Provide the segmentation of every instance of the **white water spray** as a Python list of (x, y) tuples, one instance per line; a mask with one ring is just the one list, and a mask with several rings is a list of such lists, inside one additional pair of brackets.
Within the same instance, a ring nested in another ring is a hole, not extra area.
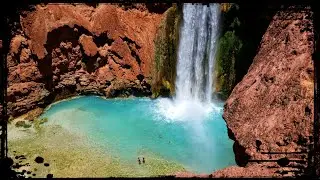
[(213, 74), (217, 45), (220, 11), (219, 4), (200, 5), (202, 4), (183, 4), (183, 17), (182, 24), (180, 28), (180, 40), (179, 44), (177, 68), (176, 87), (176, 95), (173, 99), (173, 101), (166, 99), (162, 99), (159, 104), (160, 112), (170, 119), (179, 120), (184, 120), (189, 119), (194, 121), (203, 119), (212, 111), (222, 110), (212, 102), (212, 97), (214, 84), (213, 80), (214, 78)]

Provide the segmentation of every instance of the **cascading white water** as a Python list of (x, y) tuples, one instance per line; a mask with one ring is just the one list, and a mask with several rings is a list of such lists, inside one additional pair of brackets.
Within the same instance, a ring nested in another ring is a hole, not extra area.
[(218, 4), (211, 4), (207, 5), (197, 4), (183, 4), (183, 17), (182, 24), (180, 28), (180, 38), (178, 54), (176, 85), (176, 94), (172, 101), (167, 99), (160, 102), (160, 109), (166, 116), (176, 120), (195, 119), (203, 119), (203, 116), (208, 114), (216, 107), (212, 101), (212, 97), (214, 84), (213, 80), (214, 78), (213, 74), (219, 29), (219, 24), (220, 10)]
[(212, 99), (213, 72), (216, 48), (216, 44), (218, 36), (219, 14), (220, 16), (219, 4), (210, 4), (209, 6), (203, 5), (184, 4), (183, 9), (183, 22), (180, 31), (180, 39), (178, 55), (176, 86), (176, 100), (189, 100), (210, 103)]

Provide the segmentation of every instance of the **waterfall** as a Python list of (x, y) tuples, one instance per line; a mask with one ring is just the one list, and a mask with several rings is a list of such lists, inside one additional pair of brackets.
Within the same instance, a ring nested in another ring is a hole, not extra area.
[(160, 113), (170, 119), (179, 120), (189, 120), (193, 121), (198, 120), (205, 119), (204, 117), (214, 110), (221, 109), (216, 106), (212, 99), (214, 83), (214, 68), (219, 28), (220, 8), (218, 4), (211, 4), (207, 5), (197, 4), (183, 4), (183, 19), (180, 28), (180, 38), (177, 61), (176, 94), (172, 100), (164, 99), (160, 100), (159, 107)]
[(190, 100), (200, 102), (210, 103), (212, 99), (213, 79), (213, 72), (215, 61), (216, 44), (218, 36), (218, 30), (220, 10), (218, 4), (210, 4), (209, 6), (201, 5), (183, 4), (183, 22), (180, 28), (180, 38), (178, 56), (176, 87), (176, 100)]

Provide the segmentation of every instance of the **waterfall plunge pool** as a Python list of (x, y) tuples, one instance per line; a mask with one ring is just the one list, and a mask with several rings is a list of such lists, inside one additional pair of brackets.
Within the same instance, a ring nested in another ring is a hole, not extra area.
[[(59, 102), (51, 105), (41, 117), (48, 117), (48, 122), (42, 125), (40, 135), (32, 135), (31, 131), (27, 136), (14, 139), (9, 141), (9, 146), (20, 151), (31, 151), (44, 154), (45, 158), (51, 159), (51, 173), (61, 177), (122, 176), (149, 176), (166, 175), (186, 171), (197, 173), (211, 173), (216, 170), (235, 164), (232, 147), (233, 141), (228, 138), (226, 124), (222, 118), (223, 104), (214, 105), (206, 107), (185, 102), (174, 104), (171, 100), (163, 98), (152, 100), (148, 98), (106, 99), (95, 96), (82, 96), (72, 99)], [(145, 157), (145, 164), (138, 165), (138, 157)]]

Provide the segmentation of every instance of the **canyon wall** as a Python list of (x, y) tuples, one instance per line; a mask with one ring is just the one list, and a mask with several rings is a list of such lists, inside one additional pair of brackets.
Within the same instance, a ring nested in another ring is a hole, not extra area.
[[(244, 77), (241, 82), (236, 85), (225, 104), (223, 116), (227, 124), (229, 131), (229, 137), (235, 141), (234, 146), (234, 150), (237, 164), (247, 168), (230, 168), (214, 173), (218, 176), (242, 176), (248, 176), (252, 174), (258, 175), (252, 172), (253, 169), (258, 172), (260, 167), (263, 169), (270, 166), (275, 166), (274, 170), (265, 170), (265, 175), (270, 176), (275, 174), (276, 170), (279, 171), (279, 163), (265, 163), (266, 165), (261, 164), (254, 169), (250, 160), (272, 160), (286, 157), (303, 160), (307, 161), (308, 154), (292, 154), (288, 155), (284, 152), (298, 152), (307, 151), (312, 139), (313, 112), (314, 106), (313, 102), (314, 76), (313, 62), (312, 60), (314, 33), (312, 18), (313, 13), (309, 7), (298, 11), (288, 9), (280, 11), (274, 16), (261, 41), (259, 50), (253, 61), (247, 73)], [(283, 154), (265, 154), (262, 152), (283, 152)], [(302, 163), (302, 166), (307, 166)]]
[(154, 56), (154, 40), (165, 10), (171, 6), (140, 4), (128, 6), (112, 4), (87, 5), (83, 4), (48, 4), (46, 5), (38, 5), (29, 10), (19, 13), (20, 17), (12, 29), (14, 36), (11, 41), (9, 53), (7, 59), (9, 71), (8, 78), (8, 109), (9, 115), (14, 116), (20, 115), (38, 107), (43, 107), (56, 100), (77, 94), (92, 93), (108, 97), (123, 96), (151, 96), (151, 75)]

